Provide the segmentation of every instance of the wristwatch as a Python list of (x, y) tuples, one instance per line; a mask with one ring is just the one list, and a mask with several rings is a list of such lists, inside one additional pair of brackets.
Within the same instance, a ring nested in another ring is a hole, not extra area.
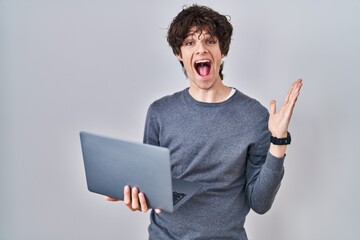
[(289, 145), (291, 142), (291, 136), (289, 132), (287, 132), (287, 137), (285, 138), (279, 138), (271, 136), (270, 137), (270, 142), (274, 144), (275, 145)]

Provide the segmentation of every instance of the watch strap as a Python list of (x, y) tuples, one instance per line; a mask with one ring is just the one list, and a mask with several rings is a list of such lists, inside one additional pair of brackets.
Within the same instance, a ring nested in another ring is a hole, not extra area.
[(270, 136), (270, 142), (274, 144), (275, 145), (289, 145), (291, 142), (291, 136), (289, 132), (287, 132), (287, 137), (285, 138), (279, 138), (272, 136)]

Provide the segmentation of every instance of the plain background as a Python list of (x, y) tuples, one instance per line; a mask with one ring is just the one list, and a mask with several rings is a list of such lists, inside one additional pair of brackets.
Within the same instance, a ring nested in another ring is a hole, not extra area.
[[(163, 96), (185, 88), (188, 83), (166, 40), (166, 30), (171, 20), (182, 8), (186, 1), (82, 1), (0, 0), (0, 162), (0, 240), (36, 239), (147, 239), (148, 214), (130, 212), (123, 204), (105, 202), (101, 196), (87, 192), (78, 133), (85, 130), (138, 141), (142, 140), (146, 110), (151, 102)], [(272, 209), (263, 216), (251, 212), (246, 223), (249, 238), (255, 240), (267, 239), (288, 240), (359, 239), (360, 235), (359, 138), (360, 106), (359, 88), (360, 73), (360, 0), (283, 1), (197, 1), (230, 16), (235, 30), (229, 56), (225, 60), (225, 84), (230, 85), (257, 99), (268, 108), (271, 98), (281, 103), (291, 83), (298, 78), (304, 78), (304, 85), (290, 127), (294, 142), (288, 149), (283, 182)]]

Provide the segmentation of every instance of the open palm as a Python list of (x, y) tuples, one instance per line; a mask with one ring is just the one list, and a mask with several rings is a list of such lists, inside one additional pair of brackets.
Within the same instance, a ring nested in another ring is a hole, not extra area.
[(300, 90), (303, 84), (301, 79), (299, 79), (293, 83), (290, 88), (285, 98), (284, 103), (278, 112), (276, 112), (276, 101), (272, 100), (270, 104), (270, 113), (268, 125), (269, 130), (274, 137), (283, 138), (287, 136), (288, 129), (292, 114), (297, 100), (300, 93)]

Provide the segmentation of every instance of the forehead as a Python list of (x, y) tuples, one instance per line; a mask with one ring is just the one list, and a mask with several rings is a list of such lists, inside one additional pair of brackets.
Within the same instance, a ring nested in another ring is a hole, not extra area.
[(185, 37), (185, 38), (203, 35), (205, 36), (212, 37), (212, 34), (209, 32), (207, 27), (198, 27), (194, 26), (190, 28), (189, 29), (186, 34)]

